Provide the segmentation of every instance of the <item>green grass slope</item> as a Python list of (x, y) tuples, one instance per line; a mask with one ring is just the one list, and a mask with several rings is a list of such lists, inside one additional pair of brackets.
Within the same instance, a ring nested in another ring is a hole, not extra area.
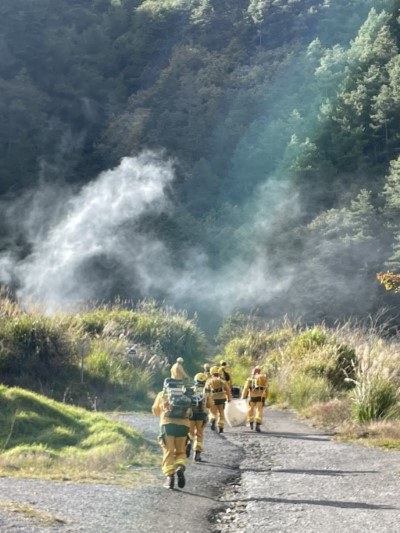
[(49, 477), (53, 479), (91, 480), (129, 483), (135, 480), (135, 467), (152, 466), (157, 462), (156, 445), (146, 439), (138, 432), (121, 423), (109, 419), (104, 415), (92, 413), (82, 409), (50, 400), (40, 395), (17, 388), (9, 388), (0, 384), (0, 475), (7, 475), (37, 477)]

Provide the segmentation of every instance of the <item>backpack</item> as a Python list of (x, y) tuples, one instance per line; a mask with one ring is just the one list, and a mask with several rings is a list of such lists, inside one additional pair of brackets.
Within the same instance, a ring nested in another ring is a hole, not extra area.
[(193, 391), (183, 385), (181, 381), (168, 378), (164, 382), (164, 397), (163, 410), (166, 416), (172, 418), (189, 418), (192, 402), (192, 397)]
[(251, 386), (252, 390), (257, 389), (264, 389), (266, 386), (266, 376), (263, 374), (258, 374), (254, 376), (253, 375), (251, 382)]
[(208, 386), (212, 393), (224, 392), (224, 387), (220, 377), (212, 377), (209, 382), (208, 385)]
[(230, 382), (230, 375), (226, 370), (222, 368), (223, 378), (225, 381)]
[(191, 398), (191, 403), (193, 410), (200, 411), (202, 411), (204, 406), (203, 402), (205, 397), (204, 394), (204, 388), (202, 387), (193, 387), (192, 392), (193, 390), (193, 394)]

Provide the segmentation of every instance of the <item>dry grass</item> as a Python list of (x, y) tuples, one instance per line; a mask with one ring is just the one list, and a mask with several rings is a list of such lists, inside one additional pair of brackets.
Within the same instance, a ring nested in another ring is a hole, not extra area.
[(351, 401), (347, 398), (342, 399), (334, 399), (325, 403), (317, 403), (308, 408), (304, 413), (306, 417), (310, 419), (313, 424), (318, 427), (323, 427), (333, 429), (335, 429), (347, 421), (351, 415)]
[(386, 334), (390, 329), (390, 323), (382, 321), (378, 324), (380, 317), (371, 318), (369, 324), (360, 324), (355, 321), (350, 321), (336, 328), (335, 334), (340, 341), (351, 346), (355, 349), (357, 360), (358, 372), (366, 380), (374, 378), (383, 378), (400, 386), (400, 341), (398, 335), (390, 337)]
[(364, 424), (357, 424), (348, 422), (344, 424), (337, 429), (337, 437), (341, 440), (355, 442), (374, 447), (382, 447), (387, 449), (400, 450), (400, 420), (387, 420), (385, 421), (376, 421)]

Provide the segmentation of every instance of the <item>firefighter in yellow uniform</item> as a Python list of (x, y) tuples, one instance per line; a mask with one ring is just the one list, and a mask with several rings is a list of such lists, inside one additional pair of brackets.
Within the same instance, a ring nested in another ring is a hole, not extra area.
[(216, 418), (217, 420), (218, 433), (223, 433), (224, 427), (224, 412), (225, 402), (231, 400), (231, 392), (229, 387), (221, 378), (219, 368), (220, 367), (214, 366), (210, 369), (211, 376), (206, 383), (205, 390), (206, 394), (210, 395), (212, 400), (210, 420), (211, 422), (211, 429), (215, 431), (216, 423)]
[(189, 378), (183, 367), (183, 365), (184, 361), (182, 357), (178, 357), (173, 366), (172, 364), (171, 371), (171, 377), (174, 379), (178, 380), (182, 380), (186, 378)]
[(261, 426), (263, 418), (263, 409), (268, 392), (267, 381), (266, 375), (261, 373), (260, 367), (256, 366), (252, 371), (252, 376), (246, 380), (242, 394), (242, 399), (246, 399), (250, 395), (248, 411), (248, 421), (251, 429), (254, 429), (254, 420), (256, 423), (255, 428), (257, 432), (261, 432)]
[(186, 448), (186, 453), (187, 457), (190, 457), (192, 447), (194, 451), (194, 462), (201, 462), (201, 454), (204, 450), (203, 446), (204, 430), (207, 423), (209, 409), (211, 408), (212, 402), (211, 397), (205, 394), (204, 389), (207, 377), (204, 373), (199, 373), (194, 376), (194, 381), (192, 401), (192, 413), (190, 417), (190, 424), (189, 439)]
[(167, 378), (164, 382), (164, 387), (163, 391), (159, 392), (152, 406), (152, 413), (157, 416), (160, 416), (160, 434), (159, 441), (163, 451), (162, 466), (162, 471), (166, 478), (164, 485), (165, 488), (173, 489), (175, 482), (175, 472), (178, 479), (178, 487), (183, 488), (185, 484), (186, 445), (190, 426), (189, 416), (191, 415), (191, 400), (189, 397), (189, 405), (182, 417), (176, 418), (172, 416), (169, 402), (167, 389), (170, 381), (174, 381)]

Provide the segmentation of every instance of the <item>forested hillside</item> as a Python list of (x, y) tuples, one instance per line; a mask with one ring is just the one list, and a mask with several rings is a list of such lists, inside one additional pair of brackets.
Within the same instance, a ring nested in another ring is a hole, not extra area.
[(23, 300), (38, 298), (52, 309), (86, 299), (141, 298), (151, 296), (199, 313), (207, 328), (234, 308), (255, 309), (270, 318), (287, 313), (315, 320), (368, 315), (384, 305), (398, 308), (396, 295), (386, 294), (374, 276), (379, 270), (400, 270), (400, 107), (399, 0), (2, 0), (0, 7), (0, 204), (0, 282), (16, 291)]

